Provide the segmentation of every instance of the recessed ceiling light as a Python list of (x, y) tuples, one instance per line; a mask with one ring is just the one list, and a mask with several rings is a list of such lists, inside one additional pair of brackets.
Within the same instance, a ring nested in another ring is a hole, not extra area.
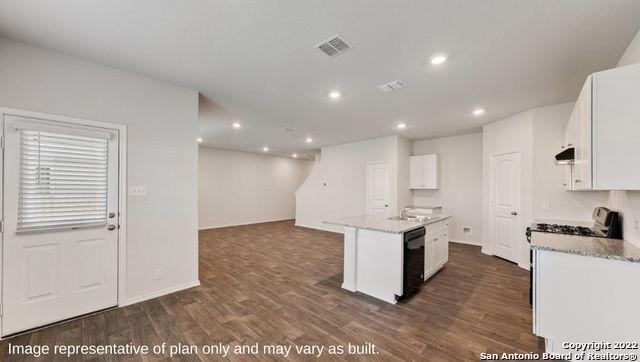
[(328, 94), (331, 99), (339, 99), (341, 97), (341, 93), (338, 91), (332, 91)]
[(445, 55), (439, 54), (441, 55), (436, 55), (432, 57), (430, 61), (432, 65), (439, 65), (447, 61), (447, 56)]
[(235, 122), (232, 124), (233, 128), (237, 129), (241, 128), (242, 124), (241, 126), (241, 123), (237, 122)]
[(293, 153), (292, 156), (293, 158), (297, 158), (299, 156), (295, 153)]
[(485, 109), (482, 108), (478, 108), (473, 111), (473, 115), (479, 116), (485, 113)]
[(398, 123), (396, 127), (399, 129), (404, 129), (406, 128), (406, 124), (404, 123)]
[(203, 142), (203, 139), (201, 138), (197, 138), (197, 142), (199, 143)]
[(265, 146), (265, 147), (262, 148), (263, 152), (268, 152), (269, 150), (269, 148)]
[(307, 137), (305, 140), (305, 142), (310, 143), (314, 142), (312, 141), (314, 140), (310, 137)]

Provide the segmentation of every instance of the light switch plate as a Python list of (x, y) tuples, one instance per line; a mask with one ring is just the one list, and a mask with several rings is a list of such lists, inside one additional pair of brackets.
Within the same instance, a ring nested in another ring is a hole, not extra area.
[(129, 191), (129, 196), (134, 197), (146, 197), (147, 195), (147, 186), (145, 185), (139, 185), (137, 186), (130, 186)]
[(545, 211), (550, 211), (551, 205), (550, 207), (550, 202), (544, 202), (542, 205), (542, 210)]

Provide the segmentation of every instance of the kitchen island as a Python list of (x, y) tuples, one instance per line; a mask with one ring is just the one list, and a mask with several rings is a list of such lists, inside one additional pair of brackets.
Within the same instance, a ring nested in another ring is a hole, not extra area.
[(325, 223), (344, 227), (344, 267), (342, 288), (354, 292), (360, 292), (393, 304), (397, 302), (399, 297), (403, 295), (404, 269), (404, 235), (408, 232), (425, 227), (426, 231), (424, 246), (424, 269), (423, 280), (427, 279), (442, 267), (448, 259), (448, 223), (449, 215), (435, 214), (419, 221), (400, 218), (387, 218), (371, 215), (324, 221)]

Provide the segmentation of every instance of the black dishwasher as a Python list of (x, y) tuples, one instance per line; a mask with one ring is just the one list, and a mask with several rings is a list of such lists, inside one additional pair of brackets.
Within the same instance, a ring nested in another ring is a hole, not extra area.
[(409, 231), (404, 234), (404, 255), (403, 288), (403, 293), (400, 299), (405, 299), (413, 295), (419, 291), (423, 282), (424, 274), (425, 240), (426, 229), (422, 226), (421, 228)]

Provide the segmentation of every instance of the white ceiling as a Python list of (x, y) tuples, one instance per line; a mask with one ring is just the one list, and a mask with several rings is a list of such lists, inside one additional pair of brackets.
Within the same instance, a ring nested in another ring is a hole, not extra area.
[[(574, 100), (586, 74), (613, 66), (640, 27), (640, 0), (533, 0), (527, 1), (473, 0), (289, 0), (135, 0), (0, 0), (0, 35), (195, 89), (202, 93), (200, 129), (206, 145), (258, 153), (265, 144), (276, 154), (300, 153), (324, 146), (400, 133), (413, 140), (474, 132), (486, 123), (530, 108)], [(332, 59), (323, 54), (313, 46), (338, 32), (356, 48)], [(375, 86), (398, 79), (408, 87), (392, 93), (384, 93)], [(449, 61), (437, 68), (428, 64), (431, 55), (442, 52), (449, 55)], [(338, 101), (328, 100), (327, 93), (337, 88), (344, 96)], [(470, 115), (479, 105), (488, 111), (480, 118)], [(400, 120), (408, 124), (404, 131), (393, 129)], [(231, 126), (232, 121), (241, 121), (243, 128), (235, 131)], [(313, 136), (313, 144), (304, 143), (305, 136)]]

